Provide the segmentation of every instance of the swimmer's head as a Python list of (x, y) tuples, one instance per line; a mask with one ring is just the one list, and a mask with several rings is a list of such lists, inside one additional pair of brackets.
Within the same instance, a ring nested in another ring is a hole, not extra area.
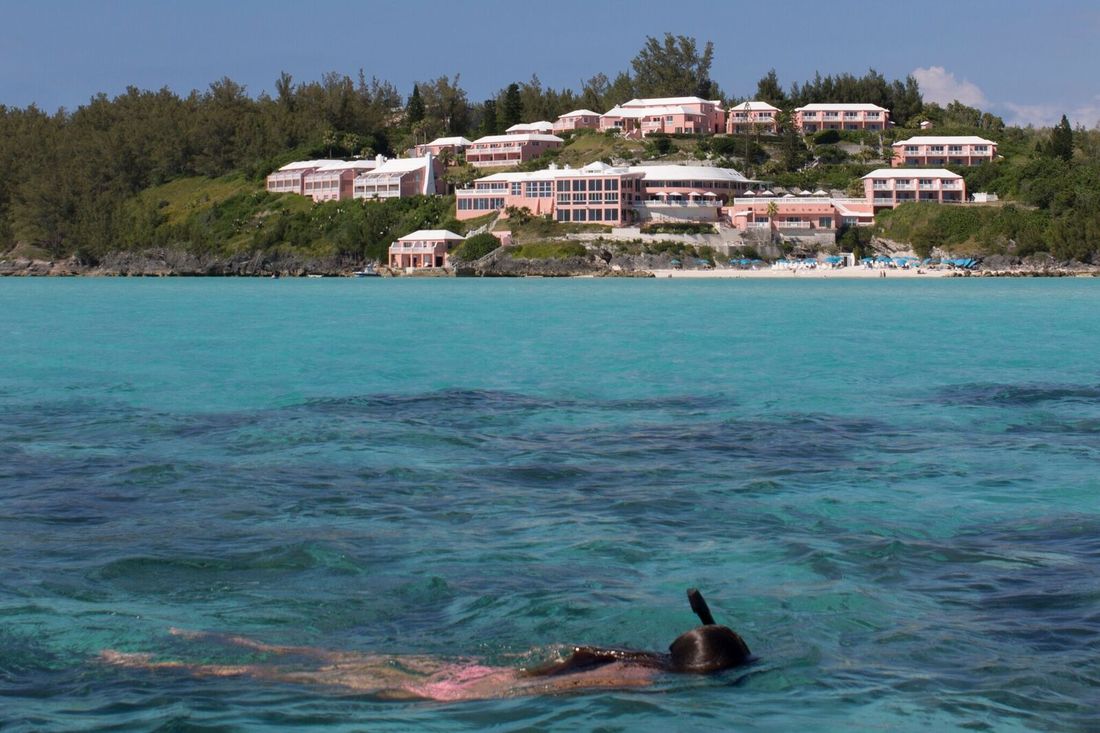
[(679, 636), (669, 647), (671, 667), (676, 672), (703, 674), (713, 673), (741, 665), (750, 659), (751, 653), (747, 645), (739, 635), (727, 627), (718, 625), (706, 625), (691, 630)]
[(751, 653), (743, 639), (735, 632), (725, 626), (717, 625), (701, 593), (692, 587), (687, 593), (691, 607), (704, 625), (682, 634), (669, 646), (671, 667), (678, 672), (707, 674), (741, 665), (750, 659)]

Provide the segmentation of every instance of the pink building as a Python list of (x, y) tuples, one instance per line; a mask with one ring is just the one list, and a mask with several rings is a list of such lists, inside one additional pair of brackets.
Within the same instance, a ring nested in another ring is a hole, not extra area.
[(624, 136), (636, 138), (655, 133), (715, 134), (726, 130), (726, 114), (719, 100), (706, 100), (696, 97), (673, 97), (671, 98), (633, 99), (608, 111), (600, 119), (600, 130), (615, 130)]
[(449, 252), (459, 242), (463, 241), (463, 237), (447, 230), (418, 230), (400, 238), (389, 247), (388, 263), (391, 268), (413, 269), (436, 268), (446, 267), (449, 263)]
[(753, 184), (735, 170), (701, 166), (648, 166), (614, 167), (596, 161), (580, 169), (550, 167), (543, 171), (492, 174), (475, 181), (473, 188), (456, 191), (457, 219), (464, 220), (509, 207), (526, 208), (534, 214), (551, 216), (558, 221), (596, 223), (613, 226), (649, 221), (718, 221), (722, 205)]
[(505, 133), (511, 135), (522, 134), (551, 134), (553, 131), (553, 124), (547, 121), (538, 121), (530, 123), (520, 123), (513, 125), (506, 129)]
[(397, 159), (385, 161), (376, 168), (357, 176), (353, 183), (353, 198), (374, 200), (438, 194), (445, 190), (445, 185), (442, 179), (442, 167), (437, 159), (429, 153), (422, 157)]
[(726, 130), (730, 134), (737, 134), (759, 132), (774, 134), (778, 133), (778, 123), (777, 119), (780, 109), (762, 101), (748, 101), (730, 108), (728, 112)]
[(428, 143), (418, 145), (414, 147), (415, 157), (421, 157), (428, 154), (438, 156), (444, 152), (450, 152), (455, 155), (462, 153), (473, 143), (464, 137), (459, 136), (455, 137), (444, 137), (438, 138)]
[(966, 201), (965, 182), (960, 175), (944, 169), (918, 169), (891, 168), (875, 170), (863, 177), (866, 200), (871, 203), (876, 211), (885, 208), (893, 208), (900, 204), (914, 201), (941, 203), (961, 203)]
[(583, 128), (592, 129), (599, 129), (600, 125), (600, 114), (586, 109), (580, 109), (562, 115), (557, 119), (553, 125), (553, 133), (559, 133)]
[(266, 190), (273, 193), (287, 193), (304, 194), (304, 177), (308, 174), (323, 166), (343, 162), (334, 160), (309, 160), (289, 163), (270, 174), (266, 180)]
[(303, 176), (303, 194), (311, 197), (315, 203), (325, 201), (344, 200), (352, 197), (354, 179), (360, 174), (377, 168), (383, 159), (380, 155), (377, 159), (353, 161), (335, 161), (321, 166)]
[(889, 122), (889, 111), (876, 105), (864, 103), (816, 103), (807, 105), (795, 109), (795, 126), (804, 134), (812, 133), (822, 130), (884, 130)]
[(975, 136), (922, 136), (896, 142), (892, 145), (893, 153), (892, 165), (896, 167), (905, 166), (938, 166), (949, 165), (972, 166), (993, 161), (996, 156), (997, 146), (995, 142)]
[(724, 212), (732, 225), (739, 230), (764, 230), (789, 233), (832, 233), (844, 226), (867, 226), (873, 224), (874, 214), (872, 205), (863, 199), (841, 199), (829, 197), (823, 190), (809, 195), (796, 196), (789, 194), (782, 196), (748, 196), (736, 198)]
[(565, 141), (553, 135), (530, 133), (487, 136), (480, 138), (472, 143), (467, 149), (466, 154), (467, 163), (480, 167), (495, 167), (512, 166), (539, 157), (548, 150), (561, 147)]

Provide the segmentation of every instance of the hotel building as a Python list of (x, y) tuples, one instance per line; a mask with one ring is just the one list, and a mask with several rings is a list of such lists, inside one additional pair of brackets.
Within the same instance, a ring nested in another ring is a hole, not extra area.
[(479, 167), (497, 167), (512, 166), (539, 157), (548, 150), (561, 147), (564, 141), (557, 136), (537, 133), (497, 135), (482, 137), (470, 144), (466, 151), (466, 163)]
[(668, 98), (634, 99), (613, 108), (601, 116), (599, 130), (615, 130), (626, 137), (638, 138), (655, 133), (666, 133), (713, 134), (726, 131), (726, 114), (719, 100), (706, 100), (696, 97), (672, 97)]
[(419, 230), (403, 236), (390, 245), (388, 252), (388, 265), (392, 268), (415, 269), (446, 267), (449, 263), (449, 251), (465, 238), (448, 230)]
[(807, 105), (795, 109), (795, 126), (804, 134), (812, 133), (823, 130), (884, 130), (889, 122), (889, 111), (876, 105), (864, 103), (816, 103)]
[(993, 161), (996, 157), (997, 143), (975, 136), (922, 136), (896, 142), (892, 145), (893, 155), (892, 165), (896, 167), (905, 166), (941, 166), (946, 165), (973, 166)]
[(730, 134), (737, 134), (759, 132), (771, 134), (776, 134), (778, 130), (777, 116), (781, 110), (763, 101), (748, 101), (728, 109), (726, 132)]
[(893, 208), (900, 204), (917, 201), (939, 203), (962, 203), (966, 201), (965, 181), (960, 175), (944, 169), (918, 169), (891, 168), (876, 170), (863, 177), (866, 200), (871, 202), (876, 211), (886, 208)]

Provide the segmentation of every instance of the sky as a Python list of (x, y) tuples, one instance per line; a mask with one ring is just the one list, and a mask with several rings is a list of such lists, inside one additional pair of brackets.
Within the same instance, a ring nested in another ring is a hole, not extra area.
[(922, 0), (913, 3), (894, 0), (697, 0), (682, 4), (644, 0), (556, 0), (548, 4), (497, 0), (327, 0), (323, 3), (269, 0), (0, 0), (0, 105), (74, 109), (101, 92), (113, 97), (132, 85), (146, 90), (167, 87), (183, 95), (228, 75), (255, 95), (272, 90), (281, 70), (301, 81), (316, 80), (329, 71), (386, 79), (407, 96), (414, 82), (457, 74), (472, 103), (489, 98), (513, 81), (527, 81), (535, 73), (546, 87), (580, 89), (581, 83), (600, 71), (610, 76), (627, 69), (647, 37), (672, 32), (715, 43), (712, 77), (729, 97), (751, 97), (758, 79), (774, 67), (784, 88), (816, 74), (863, 73), (872, 67), (891, 80), (914, 74), (927, 100), (948, 104), (953, 98), (1002, 116), (1009, 124), (1051, 125), (1066, 113), (1074, 125), (1100, 126), (1100, 0)]

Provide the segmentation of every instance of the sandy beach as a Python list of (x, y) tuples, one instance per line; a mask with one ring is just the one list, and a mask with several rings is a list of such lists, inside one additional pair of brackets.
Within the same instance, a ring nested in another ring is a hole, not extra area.
[(681, 270), (671, 269), (651, 270), (656, 278), (734, 278), (757, 279), (855, 279), (870, 278), (887, 279), (894, 278), (921, 279), (936, 278), (955, 275), (955, 271), (947, 270), (887, 269), (872, 269), (860, 267), (848, 267), (839, 269), (819, 268), (805, 268), (796, 270), (776, 269), (745, 270), (726, 268), (707, 270)]

